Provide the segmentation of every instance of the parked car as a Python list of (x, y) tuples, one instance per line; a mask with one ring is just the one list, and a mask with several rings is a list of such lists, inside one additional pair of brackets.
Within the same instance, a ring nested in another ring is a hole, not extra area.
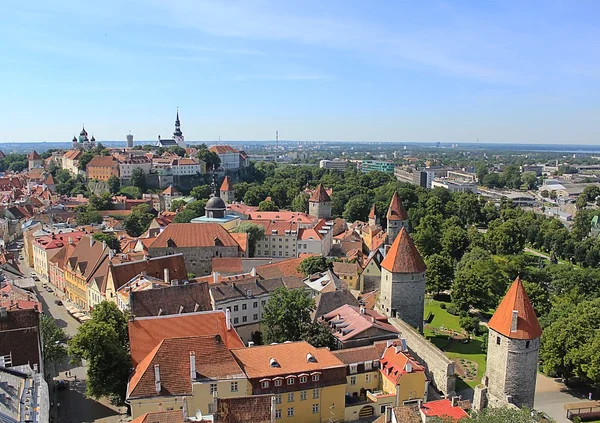
[(32, 276), (32, 279), (35, 281), (40, 281), (40, 279), (36, 276)]
[(47, 292), (51, 293), (55, 292), (51, 289), (53, 288), (48, 287), (46, 288)]
[(63, 302), (60, 300), (55, 300), (55, 304), (61, 306), (63, 305)]

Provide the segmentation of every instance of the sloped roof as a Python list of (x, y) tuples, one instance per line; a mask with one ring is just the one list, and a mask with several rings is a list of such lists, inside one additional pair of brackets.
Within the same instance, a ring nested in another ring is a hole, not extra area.
[(218, 238), (224, 246), (234, 246), (239, 247), (239, 245), (227, 230), (217, 223), (207, 223), (203, 224), (189, 223), (172, 223), (164, 229), (150, 246), (150, 248), (165, 248), (168, 246), (167, 242), (170, 238), (174, 242), (176, 247), (210, 247), (214, 246), (215, 238)]
[(325, 189), (322, 184), (319, 184), (314, 191), (311, 196), (309, 200), (309, 201), (322, 203), (320, 202), (327, 202), (331, 201), (330, 197), (326, 190)]
[(305, 257), (299, 258), (294, 258), (256, 267), (256, 273), (265, 279), (280, 277), (293, 276), (300, 278), (304, 278), (304, 274), (298, 270), (299, 265)]
[(42, 160), (41, 156), (34, 150), (29, 154), (28, 159), (29, 160)]
[(38, 352), (42, 349), (40, 343), (41, 337), (40, 332), (39, 313), (33, 309), (24, 309), (20, 310), (8, 310), (6, 318), (0, 319), (0, 356), (12, 354), (12, 365), (14, 366), (30, 364), (32, 366), (35, 364), (40, 366), (41, 354)]
[(90, 167), (113, 167), (117, 165), (119, 163), (111, 156), (94, 156), (87, 165), (88, 169)]
[(333, 354), (345, 364), (349, 364), (358, 363), (366, 361), (373, 361), (381, 359), (386, 348), (388, 341), (379, 341), (370, 345), (359, 347), (350, 348), (334, 351)]
[(376, 206), (374, 203), (373, 205), (368, 216), (368, 218), (373, 219), (377, 218), (376, 217)]
[(426, 268), (425, 264), (423, 260), (407, 230), (403, 227), (395, 240), (381, 264), (382, 267), (393, 273), (420, 273), (425, 272)]
[(69, 150), (62, 156), (70, 160), (75, 160), (79, 158), (83, 153), (82, 151), (78, 149), (73, 149), (75, 150)]
[(162, 315), (177, 314), (212, 310), (207, 282), (198, 282), (141, 291), (132, 291), (130, 303), (132, 314), (137, 317), (157, 316), (160, 310)]
[[(206, 336), (167, 338), (162, 340), (137, 366), (130, 378), (128, 388), (128, 398), (192, 394), (192, 387), (190, 369), (190, 353), (195, 352), (196, 378), (201, 379), (209, 378), (213, 380), (237, 378), (245, 378), (244, 373), (228, 348), (224, 343), (219, 334)], [(155, 380), (155, 365), (159, 366), (161, 389), (160, 393), (156, 393)]]
[(163, 195), (167, 195), (172, 196), (180, 195), (179, 191), (178, 191), (171, 185), (168, 186), (162, 193)]
[(225, 177), (220, 187), (220, 191), (233, 191), (233, 183), (230, 181), (229, 176), (225, 176)]
[(358, 300), (346, 289), (318, 293), (315, 297), (315, 310), (313, 313), (313, 318), (317, 318), (326, 314), (344, 305), (358, 306), (359, 304)]
[(271, 403), (272, 395), (254, 395), (250, 396), (225, 398), (217, 398), (217, 402), (215, 414), (215, 422), (220, 423), (272, 423), (272, 418)]
[(228, 348), (239, 348), (245, 346), (234, 328), (227, 330), (224, 311), (205, 311), (204, 312), (136, 318), (128, 323), (132, 363), (135, 366), (143, 360), (163, 339), (175, 337), (183, 337), (213, 335), (219, 334)]
[(324, 320), (328, 322), (335, 337), (343, 342), (353, 339), (362, 333), (372, 328), (378, 329), (382, 331), (389, 332), (392, 337), (397, 335), (398, 331), (395, 327), (388, 322), (386, 317), (374, 310), (365, 309), (363, 314), (360, 312), (360, 308), (356, 306), (344, 305), (323, 316)]
[(398, 192), (394, 192), (386, 217), (389, 220), (408, 220), (408, 216), (407, 212), (402, 203), (399, 196)]
[[(518, 276), (511, 286), (489, 322), (488, 327), (511, 339), (531, 340), (541, 337), (542, 331), (532, 305), (528, 297), (522, 282)], [(511, 331), (512, 319), (513, 311), (517, 311), (518, 315), (516, 331)]]
[(393, 383), (398, 384), (400, 379), (403, 375), (408, 373), (406, 365), (410, 363), (412, 367), (411, 372), (424, 372), (424, 367), (414, 359), (406, 352), (402, 352), (399, 341), (394, 343), (394, 344), (386, 348), (381, 359), (381, 373)]
[(217, 154), (235, 153), (239, 153), (239, 151), (232, 147), (228, 145), (216, 145), (208, 148), (210, 152), (214, 152)]
[(164, 269), (169, 269), (169, 279), (172, 280), (176, 279), (182, 281), (187, 279), (187, 271), (184, 259), (182, 254), (175, 254), (167, 256), (163, 256), (140, 260), (118, 264), (111, 266), (111, 272), (116, 290), (129, 281), (134, 277), (142, 272), (146, 272), (147, 275), (159, 279), (164, 279)]
[(457, 421), (469, 417), (467, 413), (462, 409), (458, 406), (452, 406), (450, 399), (440, 399), (442, 400), (430, 401), (421, 405), (421, 410), (425, 416), (430, 417), (439, 417), (445, 419), (449, 418), (452, 421)]
[(183, 412), (182, 410), (168, 410), (170, 411), (154, 412), (146, 413), (139, 417), (131, 421), (130, 423), (184, 423)]

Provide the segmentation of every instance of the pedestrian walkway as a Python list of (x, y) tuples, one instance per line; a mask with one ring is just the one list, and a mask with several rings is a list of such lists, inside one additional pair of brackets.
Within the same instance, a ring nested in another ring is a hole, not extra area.
[(538, 372), (534, 408), (539, 411), (545, 412), (558, 423), (572, 423), (566, 418), (565, 414), (564, 405), (569, 404), (588, 401), (586, 394), (579, 394), (571, 390), (563, 384)]

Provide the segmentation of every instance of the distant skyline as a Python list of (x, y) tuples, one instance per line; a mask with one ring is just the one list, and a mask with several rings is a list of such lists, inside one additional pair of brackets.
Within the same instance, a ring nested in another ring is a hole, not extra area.
[(107, 0), (99, 2), (33, 0), (11, 4), (3, 10), (1, 65), (0, 141), (68, 141), (81, 130), (82, 123), (99, 140), (124, 140), (130, 129), (136, 140), (154, 140), (172, 135), (177, 106), (186, 140), (270, 140), (278, 129), (281, 139), (317, 141), (472, 142), (499, 143), (600, 144), (600, 28), (597, 24), (600, 8), (597, 1), (432, 1), (428, 2), (341, 0), (323, 1), (313, 0), (293, 1)]

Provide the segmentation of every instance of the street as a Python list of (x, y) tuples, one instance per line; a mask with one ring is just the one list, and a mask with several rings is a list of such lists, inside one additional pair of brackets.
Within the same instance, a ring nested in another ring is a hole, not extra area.
[[(55, 422), (66, 423), (86, 423), (90, 422), (113, 423), (127, 422), (131, 419), (125, 414), (120, 414), (118, 409), (110, 404), (106, 399), (99, 401), (85, 396), (86, 386), (86, 375), (87, 369), (84, 362), (73, 366), (68, 359), (61, 363), (55, 363), (53, 373), (51, 369), (47, 369), (45, 373), (51, 373), (54, 381), (64, 380), (68, 382), (68, 388), (62, 391), (55, 390), (49, 382), (50, 397), (55, 405), (50, 409)], [(42, 304), (42, 310), (45, 314), (54, 318), (58, 326), (63, 328), (69, 337), (74, 336), (81, 324), (70, 315), (64, 306), (57, 305), (56, 301), (60, 298), (54, 293), (48, 292), (43, 286), (44, 280), (36, 281), (36, 289), (39, 299)], [(21, 271), (28, 277), (33, 271), (24, 260), (20, 262)], [(54, 288), (48, 282), (47, 286)], [(124, 407), (119, 411), (124, 412)]]
[(561, 383), (538, 372), (534, 407), (536, 410), (543, 411), (551, 417), (558, 423), (571, 423), (565, 416), (564, 404), (576, 403), (578, 402), (587, 401), (587, 392), (579, 392), (574, 389), (570, 389)]

